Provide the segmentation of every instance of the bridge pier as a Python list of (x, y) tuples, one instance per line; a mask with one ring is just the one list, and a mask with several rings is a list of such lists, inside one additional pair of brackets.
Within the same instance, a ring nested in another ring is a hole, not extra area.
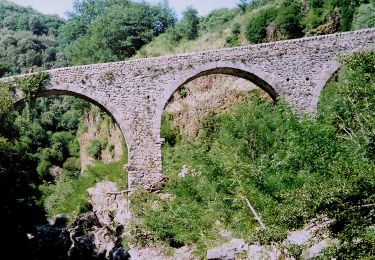
[(134, 146), (134, 149), (129, 149), (129, 161), (124, 167), (128, 174), (128, 185), (129, 189), (133, 189), (138, 187), (142, 187), (148, 190), (152, 189), (165, 178), (162, 172), (161, 144), (157, 143), (154, 143), (143, 146)]

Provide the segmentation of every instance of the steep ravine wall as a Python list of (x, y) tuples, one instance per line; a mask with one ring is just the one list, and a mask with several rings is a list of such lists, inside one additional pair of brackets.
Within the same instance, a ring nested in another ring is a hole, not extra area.
[(118, 126), (114, 123), (108, 117), (104, 117), (99, 113), (92, 111), (88, 111), (84, 117), (84, 130), (79, 136), (80, 153), (81, 165), (81, 172), (85, 172), (88, 166), (93, 164), (96, 159), (89, 155), (88, 150), (90, 143), (96, 140), (105, 140), (107, 144), (106, 145), (105, 149), (102, 149), (99, 158), (97, 158), (105, 163), (109, 163), (114, 162), (121, 160), (123, 153), (123, 145), (124, 143), (121, 131)]

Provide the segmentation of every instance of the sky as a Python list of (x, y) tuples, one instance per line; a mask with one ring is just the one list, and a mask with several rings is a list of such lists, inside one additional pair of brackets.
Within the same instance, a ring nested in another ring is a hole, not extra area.
[[(239, 0), (169, 0), (169, 3), (172, 8), (177, 11), (177, 14), (180, 15), (184, 9), (189, 6), (195, 7), (198, 11), (200, 15), (206, 15), (214, 9), (225, 7), (235, 7), (238, 1)], [(10, 1), (23, 6), (30, 6), (42, 13), (47, 14), (57, 14), (62, 17), (66, 17), (65, 16), (66, 11), (71, 10), (72, 6), (73, 0), (10, 0)], [(156, 3), (160, 2), (160, 0), (149, 0), (149, 2)]]

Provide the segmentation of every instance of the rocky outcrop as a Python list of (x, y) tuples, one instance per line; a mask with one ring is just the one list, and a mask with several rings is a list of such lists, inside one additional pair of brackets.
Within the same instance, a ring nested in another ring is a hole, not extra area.
[(232, 239), (229, 243), (222, 246), (214, 249), (208, 250), (207, 254), (207, 258), (213, 260), (228, 260), (235, 259), (237, 254), (247, 253), (249, 247), (243, 240), (239, 239)]
[(130, 213), (128, 200), (119, 192), (115, 184), (110, 182), (100, 182), (95, 187), (88, 190), (92, 207), (92, 211), (81, 214), (67, 227), (63, 227), (67, 221), (64, 216), (58, 216), (50, 221), (49, 225), (40, 226), (32, 239), (33, 245), (33, 255), (35, 259), (122, 259), (129, 259), (129, 255), (122, 247), (122, 237), (127, 224), (130, 218)]
[(180, 248), (171, 250), (170, 248), (164, 248), (163, 246), (155, 247), (146, 247), (142, 248), (133, 246), (130, 247), (129, 253), (132, 260), (197, 260), (200, 258), (195, 257), (193, 253), (194, 250), (188, 246), (184, 246)]
[(321, 255), (324, 249), (338, 242), (331, 238), (328, 227), (331, 222), (331, 220), (327, 218), (321, 218), (319, 219), (315, 219), (305, 226), (303, 229), (289, 232), (286, 240), (281, 243), (277, 243), (270, 245), (250, 244), (252, 245), (246, 244), (244, 240), (238, 239), (232, 239), (229, 243), (225, 244), (220, 247), (208, 250), (207, 255), (207, 260), (221, 260), (242, 259), (257, 260), (268, 259), (272, 260), (285, 259), (312, 259)]
[(101, 225), (114, 227), (121, 226), (125, 226), (129, 221), (131, 219), (131, 215), (129, 207), (129, 200), (125, 198), (124, 194), (118, 191), (116, 184), (112, 182), (106, 181), (99, 183), (93, 188), (88, 189), (87, 191), (90, 197), (91, 202), (93, 209), (93, 211), (97, 217)]

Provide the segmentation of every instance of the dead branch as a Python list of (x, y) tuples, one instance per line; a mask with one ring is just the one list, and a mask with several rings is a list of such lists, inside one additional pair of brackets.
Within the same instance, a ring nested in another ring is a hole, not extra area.
[(254, 208), (251, 204), (249, 200), (244, 196), (240, 197), (244, 200), (251, 211), (255, 218), (259, 223), (262, 229), (265, 230), (266, 228), (265, 224), (262, 222), (261, 218), (257, 213)]

